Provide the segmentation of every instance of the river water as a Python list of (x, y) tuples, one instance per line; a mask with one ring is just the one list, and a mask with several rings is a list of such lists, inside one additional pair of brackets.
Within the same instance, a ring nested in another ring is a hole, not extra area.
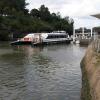
[(86, 47), (81, 47), (78, 45), (74, 45), (72, 44), (68, 45), (64, 44), (60, 45), (53, 45), (42, 47), (22, 46), (10, 46), (9, 43), (0, 43), (0, 100), (80, 100), (81, 88), (81, 75), (80, 62), (85, 53)]

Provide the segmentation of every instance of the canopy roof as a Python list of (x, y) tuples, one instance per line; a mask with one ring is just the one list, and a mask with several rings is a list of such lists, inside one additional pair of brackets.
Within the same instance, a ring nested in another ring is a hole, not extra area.
[(90, 15), (92, 16), (100, 19), (100, 14), (96, 14), (94, 15)]

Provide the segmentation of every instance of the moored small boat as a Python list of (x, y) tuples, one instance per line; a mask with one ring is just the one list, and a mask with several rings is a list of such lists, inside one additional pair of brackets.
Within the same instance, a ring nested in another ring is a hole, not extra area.
[(29, 34), (22, 38), (15, 41), (11, 42), (11, 45), (27, 45), (32, 44), (34, 35), (32, 32), (31, 34)]

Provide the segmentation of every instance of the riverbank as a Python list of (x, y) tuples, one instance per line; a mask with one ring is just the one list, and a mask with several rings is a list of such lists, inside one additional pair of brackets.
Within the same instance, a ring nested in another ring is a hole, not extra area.
[(81, 100), (100, 100), (100, 84), (99, 86), (100, 82), (100, 52), (98, 48), (99, 46), (100, 40), (97, 40), (92, 43), (91, 44), (88, 48), (84, 57), (82, 61), (81, 61), (82, 77), (82, 87)]

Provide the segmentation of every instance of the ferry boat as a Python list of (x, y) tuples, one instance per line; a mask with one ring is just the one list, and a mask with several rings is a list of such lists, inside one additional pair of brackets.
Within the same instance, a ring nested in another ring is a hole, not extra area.
[(11, 43), (12, 44), (26, 44), (39, 45), (46, 44), (50, 44), (53, 43), (51, 44), (58, 43), (62, 43), (63, 42), (70, 43), (71, 39), (69, 37), (68, 33), (67, 33), (64, 31), (53, 31), (55, 32), (47, 33), (35, 33), (29, 34), (22, 38), (23, 39), (18, 39), (18, 40)]

